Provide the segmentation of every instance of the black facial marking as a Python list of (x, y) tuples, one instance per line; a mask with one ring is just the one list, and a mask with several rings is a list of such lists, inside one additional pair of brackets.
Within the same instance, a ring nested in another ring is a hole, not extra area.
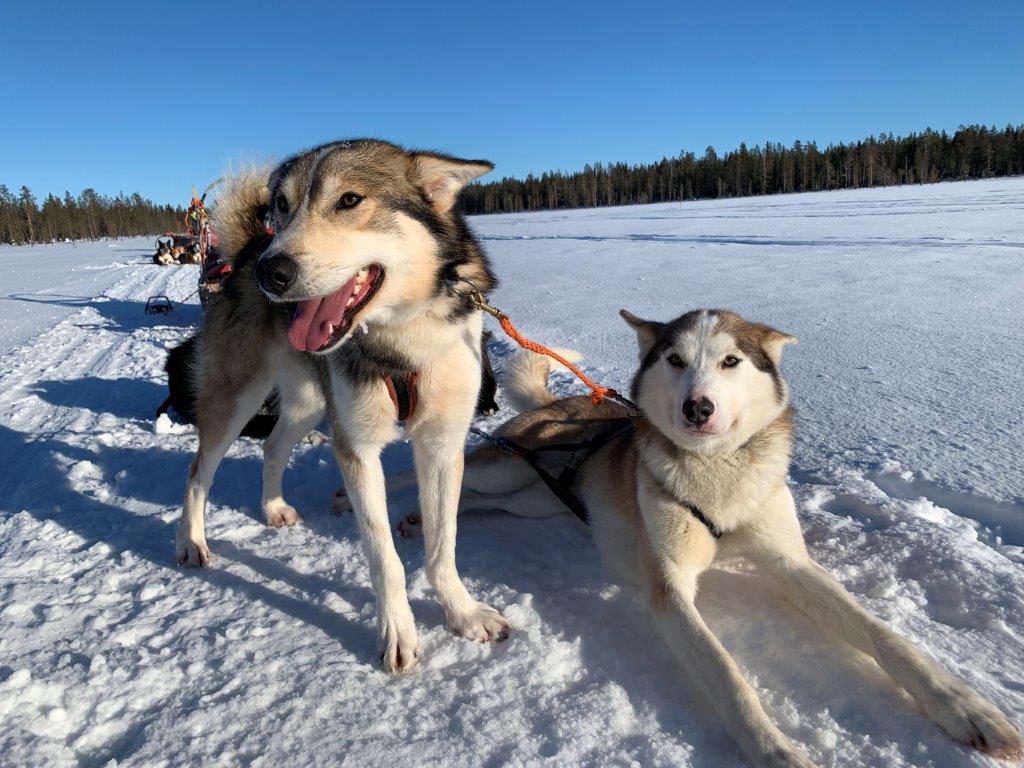
[[(486, 292), (497, 286), (497, 280), (491, 270), (489, 261), (462, 215), (454, 210), (445, 215), (439, 214), (424, 196), (415, 199), (405, 198), (390, 198), (383, 201), (389, 208), (410, 217), (425, 227), (437, 243), (440, 267), (436, 275), (434, 293), (439, 296), (449, 293), (450, 284), (459, 280), (466, 272), (466, 266), (476, 275), (474, 281), (480, 289)], [(468, 296), (457, 299), (449, 316), (450, 320), (460, 319), (477, 310)]]
[(644, 373), (656, 363), (674, 344), (676, 340), (680, 335), (693, 329), (696, 325), (702, 313), (699, 309), (685, 314), (678, 318), (660, 327), (656, 341), (645, 357), (634, 377), (631, 387), (631, 397), (636, 398), (640, 379)]
[(773, 382), (777, 402), (782, 403), (785, 394), (782, 380), (779, 370), (758, 341), (741, 336), (736, 339), (737, 345), (751, 363), (759, 370), (770, 375)]
[(394, 197), (384, 199), (385, 204), (393, 210), (404, 214), (420, 223), (436, 238), (445, 240), (449, 239), (449, 229), (442, 218), (425, 198), (413, 199), (402, 197)]
[(330, 171), (327, 161), (336, 147), (329, 145), (322, 148), (317, 152), (318, 156), (312, 171), (308, 194), (311, 207), (319, 200), (324, 186), (325, 177)]

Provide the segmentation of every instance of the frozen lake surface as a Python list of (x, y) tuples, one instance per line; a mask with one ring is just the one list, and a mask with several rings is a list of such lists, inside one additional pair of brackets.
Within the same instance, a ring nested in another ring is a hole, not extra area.
[[(339, 475), (329, 447), (299, 447), (285, 480), (290, 499), (304, 515), (304, 526), (280, 530), (265, 528), (259, 509), (260, 446), (238, 441), (219, 471), (207, 516), (212, 566), (200, 572), (174, 566), (173, 536), (195, 433), (155, 434), (152, 415), (165, 395), (164, 352), (187, 336), (201, 315), (196, 300), (155, 319), (141, 310), (153, 292), (182, 299), (195, 289), (196, 267), (154, 267), (150, 239), (114, 242), (0, 249), (0, 744), (1, 763), (15, 765), (452, 765), (735, 765), (741, 757), (705, 703), (696, 699), (630, 593), (608, 584), (585, 529), (567, 515), (529, 522), (490, 512), (460, 519), (459, 567), (474, 594), (503, 609), (516, 628), (506, 643), (486, 647), (451, 637), (424, 575), (421, 540), (399, 541), (424, 655), (415, 673), (389, 680), (375, 664), (374, 600), (354, 521), (327, 511)], [(800, 337), (783, 362), (800, 418), (791, 481), (812, 553), (875, 613), (949, 666), (1021, 722), (1024, 704), (1024, 178), (927, 186), (473, 218), (503, 284), (491, 297), (531, 338), (584, 352), (588, 372), (602, 383), (626, 390), (636, 362), (633, 334), (617, 316), (619, 307), (661, 321), (698, 307), (726, 307)], [(779, 601), (755, 573), (740, 569), (711, 571), (702, 583), (700, 609), (754, 684), (772, 718), (822, 766), (948, 766), (997, 764), (952, 744), (866, 659), (852, 655)], [(389, 471), (407, 467), (411, 452), (402, 444), (385, 455)], [(412, 510), (415, 495), (392, 499), (393, 521)], [(496, 339), (498, 364), (513, 348)], [(568, 378), (558, 379), (561, 392), (580, 391)]]

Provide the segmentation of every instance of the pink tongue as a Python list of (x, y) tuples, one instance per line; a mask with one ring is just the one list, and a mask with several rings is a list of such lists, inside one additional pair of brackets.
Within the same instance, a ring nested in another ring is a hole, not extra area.
[(298, 351), (313, 352), (324, 346), (331, 336), (331, 325), (338, 327), (341, 323), (345, 307), (355, 290), (355, 275), (335, 292), (324, 297), (304, 301), (299, 303), (288, 330), (289, 343)]

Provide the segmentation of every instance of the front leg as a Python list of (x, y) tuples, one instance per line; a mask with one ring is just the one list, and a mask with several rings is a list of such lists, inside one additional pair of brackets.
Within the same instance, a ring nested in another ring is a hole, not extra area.
[(860, 606), (851, 594), (817, 563), (809, 559), (803, 562), (774, 560), (769, 567), (782, 586), (788, 599), (822, 626), (834, 632), (857, 649), (873, 657), (888, 674), (914, 697), (926, 715), (954, 740), (1000, 758), (1019, 758), (1022, 753), (1022, 743), (1016, 728), (999, 710), (964, 682), (958, 679), (929, 658), (917, 647), (894, 632)]
[(689, 678), (716, 710), (726, 730), (754, 766), (771, 766), (781, 768), (814, 768), (814, 764), (793, 745), (771, 720), (762, 707), (756, 692), (746, 680), (731, 656), (705, 623), (695, 607), (696, 578), (694, 574), (678, 571), (656, 585), (652, 591), (650, 602), (659, 634), (683, 666)]
[(263, 490), (261, 504), (268, 525), (278, 527), (295, 525), (301, 521), (299, 514), (283, 497), (282, 485), (283, 475), (294, 446), (320, 422), (324, 414), (325, 405), (319, 384), (308, 370), (293, 365), (282, 370), (277, 381), (279, 409), (278, 420), (273, 430), (264, 442)]
[(781, 732), (764, 710), (755, 690), (746, 680), (732, 657), (704, 622), (695, 605), (698, 577), (713, 562), (716, 552), (714, 540), (689, 511), (663, 492), (641, 471), (638, 486), (642, 530), (638, 531), (641, 571), (645, 577), (642, 585), (659, 634), (685, 669), (688, 677), (717, 712), (724, 727), (754, 766), (785, 768), (814, 768), (814, 764)]
[(937, 664), (912, 643), (898, 635), (864, 609), (844, 587), (805, 552), (789, 490), (772, 505), (767, 523), (753, 538), (752, 558), (776, 578), (788, 600), (823, 627), (835, 633), (852, 646), (873, 657), (892, 679), (912, 695), (929, 718), (956, 741), (997, 757), (1009, 759), (1022, 756), (1022, 743), (1017, 729), (998, 709), (970, 687)]
[(404, 567), (396, 552), (387, 515), (385, 478), (380, 459), (380, 447), (352, 449), (343, 444), (340, 437), (335, 437), (335, 452), (359, 526), (365, 553), (369, 562), (372, 584), (378, 604), (377, 616), (379, 649), (385, 670), (390, 673), (407, 671), (417, 664), (418, 646), (414, 619), (407, 597)]
[(445, 612), (449, 627), (457, 635), (481, 642), (506, 639), (511, 625), (497, 610), (477, 601), (471, 596), (459, 577), (455, 563), (456, 523), (464, 466), (465, 428), (436, 426), (417, 429), (413, 439), (414, 456), (420, 492), (421, 519), (426, 551), (426, 574)]
[(207, 565), (211, 556), (205, 535), (205, 512), (208, 495), (218, 466), (246, 423), (257, 410), (271, 388), (270, 380), (265, 377), (259, 377), (245, 385), (213, 375), (204, 380), (197, 399), (197, 425), (199, 444), (195, 458), (189, 468), (182, 514), (176, 533), (176, 559), (179, 564), (200, 567)]

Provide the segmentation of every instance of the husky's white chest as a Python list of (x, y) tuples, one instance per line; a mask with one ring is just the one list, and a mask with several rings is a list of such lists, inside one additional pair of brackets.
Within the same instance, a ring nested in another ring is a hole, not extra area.
[(735, 530), (755, 521), (762, 512), (764, 502), (780, 481), (774, 467), (767, 467), (742, 454), (719, 457), (705, 457), (688, 454), (674, 455), (654, 450), (645, 456), (645, 463), (659, 479), (666, 490), (683, 505), (697, 508), (702, 516), (723, 532)]

